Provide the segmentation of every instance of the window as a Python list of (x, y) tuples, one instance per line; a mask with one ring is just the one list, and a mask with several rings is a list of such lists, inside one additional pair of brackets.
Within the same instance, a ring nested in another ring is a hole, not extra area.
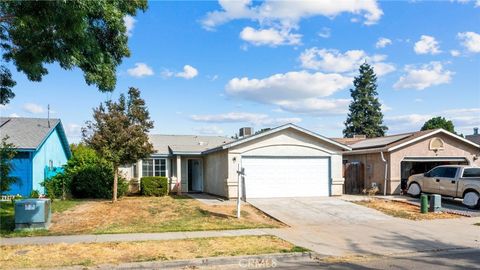
[(463, 173), (463, 177), (480, 177), (480, 168), (469, 168), (465, 169)]
[(143, 177), (148, 176), (166, 176), (166, 159), (145, 159), (143, 160), (142, 169), (142, 175)]
[(451, 178), (455, 178), (457, 172), (457, 168), (449, 167), (439, 167), (434, 169), (429, 172), (429, 177), (442, 177)]

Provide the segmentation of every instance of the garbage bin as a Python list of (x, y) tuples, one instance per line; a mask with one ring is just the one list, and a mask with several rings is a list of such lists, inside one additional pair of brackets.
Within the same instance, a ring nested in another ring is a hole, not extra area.
[(439, 212), (441, 209), (442, 208), (441, 203), (441, 195), (437, 194), (432, 194), (430, 195), (429, 206), (429, 212)]

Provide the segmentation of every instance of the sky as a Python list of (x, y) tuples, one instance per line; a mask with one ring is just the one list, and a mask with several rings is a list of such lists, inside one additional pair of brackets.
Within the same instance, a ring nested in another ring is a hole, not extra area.
[(353, 77), (357, 75), (359, 65), (366, 61), (372, 65), (378, 77), (378, 95), (389, 134), (419, 130), (425, 121), (434, 116), (442, 116), (454, 122), (457, 132), (471, 135), (473, 127), (480, 127), (480, 1), (376, 1), (372, 0), (330, 1), (276, 1), (254, 2), (246, 0), (231, 2), (224, 1), (192, 2), (182, 1), (150, 2), (147, 11), (124, 19), (128, 30), (131, 54), (117, 69), (118, 80), (116, 90), (111, 93), (100, 93), (95, 86), (87, 86), (80, 69), (63, 70), (56, 64), (48, 65), (49, 73), (41, 82), (32, 82), (10, 65), (17, 84), (14, 90), (16, 97), (6, 106), (0, 107), (1, 116), (46, 117), (49, 104), (52, 117), (60, 118), (71, 142), (81, 141), (81, 128), (92, 116), (92, 109), (104, 101), (117, 98), (131, 87), (139, 88), (155, 124), (152, 134), (191, 134), (233, 136), (242, 127), (252, 127), (256, 130), (291, 122), (325, 136), (341, 138), (347, 114)]

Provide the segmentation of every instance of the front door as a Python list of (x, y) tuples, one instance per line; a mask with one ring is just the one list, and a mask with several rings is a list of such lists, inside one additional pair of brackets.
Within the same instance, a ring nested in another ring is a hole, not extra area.
[(194, 191), (199, 192), (203, 191), (203, 172), (202, 168), (203, 168), (201, 159), (188, 159), (188, 190), (190, 191)]

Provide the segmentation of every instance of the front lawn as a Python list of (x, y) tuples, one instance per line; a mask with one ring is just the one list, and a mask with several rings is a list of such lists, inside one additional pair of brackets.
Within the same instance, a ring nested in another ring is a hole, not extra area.
[(34, 245), (0, 246), (0, 264), (3, 269), (34, 268), (39, 267), (43, 268), (62, 267), (75, 265), (92, 266), (102, 264), (114, 264), (144, 261), (162, 261), (222, 256), (256, 255), (261, 254), (295, 252), (303, 252), (307, 250), (273, 236), (243, 236), (235, 237), (201, 238), (193, 239), (158, 241), (120, 242), (63, 244)]
[[(60, 212), (56, 211), (52, 219), (52, 224), (49, 231), (13, 232), (11, 226), (2, 231), (2, 235), (7, 236), (52, 235), (83, 234), (134, 233), (185, 231), (218, 230), (281, 227), (282, 225), (249, 205), (242, 205), (242, 219), (236, 219), (236, 206), (232, 204), (224, 205), (206, 205), (186, 196), (168, 196), (164, 197), (124, 197), (114, 204), (107, 200), (83, 201), (66, 211)], [(13, 210), (8, 214), (13, 221)]]
[[(14, 236), (20, 236), (33, 234), (38, 235), (43, 235), (48, 234), (48, 231), (43, 230), (39, 230), (34, 232), (15, 232), (13, 231), (15, 227), (14, 220), (14, 209), (12, 201), (0, 201), (0, 236), (7, 236), (9, 235)], [(58, 200), (54, 200), (52, 204), (52, 214), (61, 213), (74, 207), (84, 202), (79, 200), (68, 200), (64, 201)]]
[(372, 199), (361, 201), (354, 201), (354, 203), (371, 208), (375, 209), (384, 213), (391, 216), (396, 217), (413, 220), (420, 220), (443, 219), (456, 218), (463, 217), (460, 215), (443, 212), (436, 212), (438, 213), (429, 212), (424, 214), (420, 213), (420, 208), (421, 207), (404, 202), (372, 198)]

